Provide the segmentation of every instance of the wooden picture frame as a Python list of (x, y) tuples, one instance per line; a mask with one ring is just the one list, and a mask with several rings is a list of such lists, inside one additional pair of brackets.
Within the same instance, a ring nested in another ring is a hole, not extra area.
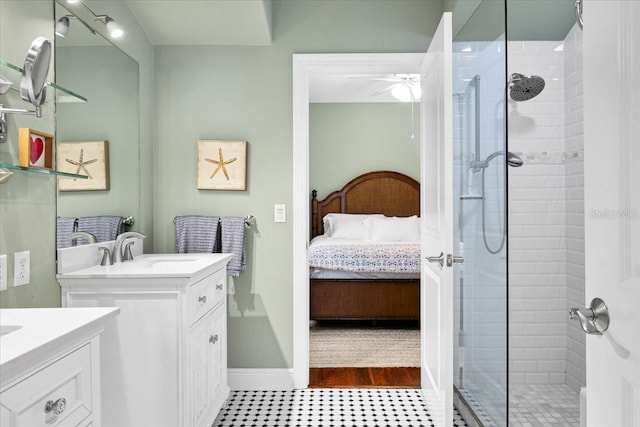
[(197, 140), (197, 188), (209, 190), (246, 190), (246, 159), (247, 141), (210, 140)]
[(65, 178), (62, 177), (58, 178), (58, 191), (97, 191), (110, 189), (109, 176), (109, 166), (108, 141), (76, 141), (74, 142), (58, 142), (57, 147), (58, 157), (57, 170), (61, 172), (84, 175), (88, 176), (88, 179)]
[(54, 167), (54, 136), (50, 134), (33, 129), (27, 128), (19, 128), (19, 145), (18, 166), (47, 169), (52, 170)]

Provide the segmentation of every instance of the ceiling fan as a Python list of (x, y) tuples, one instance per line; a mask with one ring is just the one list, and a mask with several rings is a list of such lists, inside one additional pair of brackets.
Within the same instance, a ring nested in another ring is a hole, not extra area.
[(376, 96), (381, 95), (387, 92), (390, 92), (392, 96), (401, 102), (414, 102), (419, 100), (422, 94), (420, 84), (420, 74), (387, 74), (389, 75), (377, 76), (350, 76), (349, 79), (359, 79), (363, 80), (388, 82), (388, 85), (383, 89), (372, 93), (371, 96)]

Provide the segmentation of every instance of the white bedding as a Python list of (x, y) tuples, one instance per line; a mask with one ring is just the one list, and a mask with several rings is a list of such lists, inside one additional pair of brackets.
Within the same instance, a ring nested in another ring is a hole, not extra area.
[[(420, 271), (420, 242), (370, 242), (359, 240), (336, 239), (322, 235), (316, 237), (310, 242), (309, 251), (309, 264), (313, 278), (362, 278), (362, 274), (366, 278), (418, 278)], [(344, 277), (349, 273), (357, 273), (359, 277)]]

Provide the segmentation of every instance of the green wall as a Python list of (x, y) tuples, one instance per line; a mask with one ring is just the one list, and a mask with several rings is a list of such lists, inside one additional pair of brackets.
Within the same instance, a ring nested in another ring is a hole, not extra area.
[(310, 105), (310, 125), (309, 145), (310, 153), (309, 176), (310, 188), (318, 190), (318, 199), (323, 198), (331, 192), (339, 188), (351, 179), (365, 172), (377, 170), (391, 170), (404, 173), (418, 180), (420, 179), (419, 140), (420, 135), (419, 104), (414, 105), (413, 112), (414, 139), (412, 139), (411, 103), (323, 103)]
[[(166, 46), (155, 48), (156, 98), (156, 160), (154, 172), (154, 248), (156, 252), (174, 252), (174, 216), (185, 214), (207, 214), (225, 216), (255, 215), (259, 232), (249, 234), (248, 270), (231, 282), (233, 294), (230, 300), (229, 335), (229, 366), (233, 368), (286, 368), (292, 366), (292, 286), (307, 286), (302, 283), (292, 283), (292, 230), (291, 226), (292, 176), (292, 53), (424, 52), (442, 14), (442, 1), (273, 1), (273, 44), (265, 47)], [(196, 190), (196, 143), (197, 139), (235, 139), (248, 141), (248, 167), (247, 190), (240, 192)], [(286, 203), (288, 216), (286, 223), (273, 223), (273, 207), (275, 203)]]
[[(453, 0), (444, 0), (444, 10), (453, 12), (453, 40), (464, 41), (494, 40), (504, 33), (505, 24), (509, 41), (540, 41), (544, 40), (555, 41), (564, 40), (567, 34), (576, 22), (574, 7), (574, 0), (506, 0)], [(472, 15), (476, 15), (469, 26), (464, 27)], [(503, 20), (506, 8), (506, 23)]]

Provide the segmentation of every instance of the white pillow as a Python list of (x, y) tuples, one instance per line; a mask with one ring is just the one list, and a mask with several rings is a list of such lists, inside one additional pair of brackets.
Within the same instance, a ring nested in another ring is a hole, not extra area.
[(364, 220), (366, 239), (373, 242), (384, 241), (405, 241), (420, 242), (420, 219), (416, 215), (409, 217), (381, 217), (383, 218), (374, 217), (368, 218)]
[(366, 235), (366, 228), (363, 222), (368, 217), (385, 217), (381, 214), (354, 214), (328, 213), (323, 218), (324, 235), (330, 237), (342, 239), (356, 239), (363, 240)]

